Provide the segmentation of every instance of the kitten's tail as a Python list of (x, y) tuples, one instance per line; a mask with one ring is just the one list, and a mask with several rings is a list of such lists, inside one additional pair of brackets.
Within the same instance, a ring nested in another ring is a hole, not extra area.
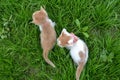
[(80, 62), (80, 63), (77, 68), (76, 73), (76, 80), (79, 80), (80, 75), (82, 71), (85, 64), (85, 62), (84, 61)]
[(55, 65), (51, 62), (53, 61), (49, 61), (51, 60), (48, 58), (48, 53), (49, 51), (48, 50), (44, 50), (43, 53), (43, 57), (48, 64), (55, 68)]

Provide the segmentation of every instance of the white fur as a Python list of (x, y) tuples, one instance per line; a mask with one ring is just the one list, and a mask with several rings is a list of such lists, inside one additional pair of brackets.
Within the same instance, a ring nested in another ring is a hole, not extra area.
[(70, 44), (74, 43), (73, 42), (73, 39), (71, 39), (67, 42)]
[(48, 18), (47, 17), (46, 21), (50, 22), (51, 26), (54, 27), (55, 26), (55, 22), (52, 22), (52, 20)]
[(42, 28), (40, 24), (39, 27), (40, 31), (42, 31)]
[(61, 40), (60, 42), (57, 38), (57, 44), (61, 47), (63, 47), (59, 44), (61, 44)]
[[(70, 43), (70, 44), (65, 47), (68, 49), (70, 49), (70, 54), (74, 62), (78, 65), (80, 64), (78, 63), (83, 61), (82, 59), (81, 61), (80, 54), (79, 55), (80, 51), (84, 54), (85, 54), (85, 64), (87, 61), (88, 57), (88, 48), (84, 41), (80, 39), (78, 39), (78, 41), (74, 43), (73, 44), (73, 39), (71, 39), (67, 42)], [(63, 32), (67, 35), (70, 35), (70, 32), (69, 34), (65, 28), (61, 31)], [(62, 47), (60, 44), (61, 43), (58, 39), (57, 41), (59, 46)], [(87, 51), (85, 51), (85, 47), (87, 50)], [(60, 34), (60, 36), (61, 36), (61, 35)]]
[(76, 43), (71, 46), (67, 46), (68, 49), (70, 49), (70, 54), (74, 62), (78, 65), (79, 65), (79, 62), (82, 61), (80, 57), (79, 52), (81, 51), (86, 55), (85, 62), (86, 64), (88, 57), (88, 50), (85, 54), (84, 47), (88, 48), (87, 47), (86, 44), (81, 40), (79, 39)]

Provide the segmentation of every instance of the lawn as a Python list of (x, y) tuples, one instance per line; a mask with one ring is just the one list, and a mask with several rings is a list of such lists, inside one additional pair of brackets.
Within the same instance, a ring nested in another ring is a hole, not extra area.
[(73, 32), (82, 39), (86, 42), (89, 48), (89, 58), (87, 63), (81, 75), (80, 80), (120, 80), (120, 0), (0, 0), (0, 80), (75, 80), (75, 75), (76, 67), (71, 58), (67, 49), (63, 48), (60, 48), (57, 44), (52, 50), (49, 55), (50, 60), (56, 65), (56, 68), (53, 68), (45, 62), (42, 56), (42, 49), (40, 44), (39, 33), (40, 33), (39, 28), (35, 25), (29, 23), (32, 19), (32, 13), (37, 10), (39, 10), (41, 5), (45, 6), (49, 16), (52, 20), (56, 22), (56, 24), (55, 29), (57, 33), (57, 38), (61, 32), (62, 29), (65, 28), (70, 32)]

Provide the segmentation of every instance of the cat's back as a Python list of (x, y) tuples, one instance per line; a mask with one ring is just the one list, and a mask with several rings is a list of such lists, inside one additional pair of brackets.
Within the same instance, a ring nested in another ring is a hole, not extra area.
[[(56, 33), (54, 27), (52, 27), (50, 23), (45, 23), (42, 27), (41, 37), (42, 41), (41, 44), (46, 47), (47, 46), (50, 47), (51, 45), (51, 47), (55, 44), (56, 40)], [(50, 46), (48, 46), (48, 45), (49, 45)]]
[(55, 38), (56, 37), (56, 33), (54, 27), (52, 27), (51, 23), (48, 22), (44, 24), (42, 28), (43, 28), (43, 31), (41, 33), (45, 35), (43, 36), (46, 36), (48, 38)]
[(88, 50), (87, 46), (83, 40), (79, 39), (73, 47), (71, 48), (70, 53), (75, 63), (79, 64), (80, 60), (81, 60), (80, 53), (84, 54), (85, 56), (85, 63), (87, 61), (88, 57)]

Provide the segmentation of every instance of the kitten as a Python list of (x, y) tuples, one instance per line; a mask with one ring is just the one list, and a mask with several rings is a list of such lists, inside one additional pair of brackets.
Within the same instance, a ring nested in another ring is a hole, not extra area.
[(53, 67), (55, 67), (55, 65), (49, 60), (48, 55), (49, 52), (53, 47), (56, 41), (56, 33), (54, 28), (55, 24), (55, 22), (52, 22), (51, 19), (49, 19), (48, 15), (44, 8), (40, 7), (42, 8), (38, 11), (34, 12), (32, 16), (33, 20), (32, 23), (34, 23), (34, 24), (39, 26), (41, 32), (40, 36), (41, 40), (41, 45), (43, 49), (43, 57), (47, 63)]
[(88, 57), (88, 48), (86, 44), (85, 44), (83, 40), (79, 39), (77, 36), (72, 33), (67, 32), (66, 29), (63, 29), (60, 36), (59, 36), (57, 40), (57, 44), (61, 47), (67, 47), (65, 48), (70, 49), (70, 54), (73, 60), (77, 65), (78, 66), (76, 72), (76, 80), (79, 80), (79, 78), (85, 64), (86, 64)]

